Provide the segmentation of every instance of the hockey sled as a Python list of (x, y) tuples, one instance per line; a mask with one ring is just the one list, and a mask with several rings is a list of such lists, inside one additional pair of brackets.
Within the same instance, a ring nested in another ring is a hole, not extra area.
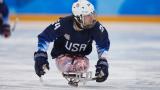
[(71, 73), (66, 72), (62, 73), (63, 77), (67, 80), (69, 85), (71, 86), (78, 87), (79, 83), (83, 83), (83, 85), (87, 85), (85, 84), (89, 81), (93, 81), (96, 80), (96, 77), (92, 77), (92, 72), (78, 73)]

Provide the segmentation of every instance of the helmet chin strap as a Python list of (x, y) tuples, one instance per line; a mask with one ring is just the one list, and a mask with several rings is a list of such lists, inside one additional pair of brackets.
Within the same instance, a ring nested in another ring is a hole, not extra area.
[(81, 21), (82, 17), (74, 17), (74, 25), (73, 25), (75, 30), (80, 31), (84, 30), (82, 23), (81, 25), (82, 22)]
[(73, 26), (76, 31), (83, 31), (84, 30), (77, 21), (74, 21)]

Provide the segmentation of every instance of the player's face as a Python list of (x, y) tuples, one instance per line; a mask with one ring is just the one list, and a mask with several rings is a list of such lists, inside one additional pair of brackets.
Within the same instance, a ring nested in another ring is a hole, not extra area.
[(96, 14), (95, 13), (93, 14), (83, 16), (84, 22), (84, 27), (89, 27), (93, 26), (93, 25), (96, 21)]

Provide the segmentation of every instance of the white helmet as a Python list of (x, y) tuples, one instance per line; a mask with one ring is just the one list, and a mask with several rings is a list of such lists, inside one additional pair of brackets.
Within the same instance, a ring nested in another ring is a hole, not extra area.
[[(73, 4), (72, 7), (72, 12), (74, 16), (74, 18), (81, 28), (83, 29), (88, 28), (92, 28), (90, 27), (94, 26), (96, 20), (95, 19), (95, 11), (94, 7), (89, 1), (85, 0), (79, 0)], [(92, 19), (91, 21), (87, 20), (86, 16), (90, 16), (88, 17)]]

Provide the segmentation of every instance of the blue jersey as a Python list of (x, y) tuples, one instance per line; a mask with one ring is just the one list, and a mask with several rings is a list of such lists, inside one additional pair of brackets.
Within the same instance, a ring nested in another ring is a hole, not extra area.
[(110, 42), (108, 36), (107, 30), (98, 22), (94, 25), (94, 27), (80, 31), (76, 31), (73, 26), (74, 21), (73, 16), (69, 16), (67, 17), (61, 18), (56, 22), (48, 26), (42, 33), (38, 35), (38, 50), (43, 51), (47, 51), (48, 47), (50, 42), (54, 42), (53, 48), (51, 54), (53, 58), (55, 58), (61, 54), (65, 54), (80, 55), (84, 56), (90, 54), (92, 50), (92, 45), (93, 39), (96, 43), (97, 49), (99, 57), (100, 57), (109, 50)]

